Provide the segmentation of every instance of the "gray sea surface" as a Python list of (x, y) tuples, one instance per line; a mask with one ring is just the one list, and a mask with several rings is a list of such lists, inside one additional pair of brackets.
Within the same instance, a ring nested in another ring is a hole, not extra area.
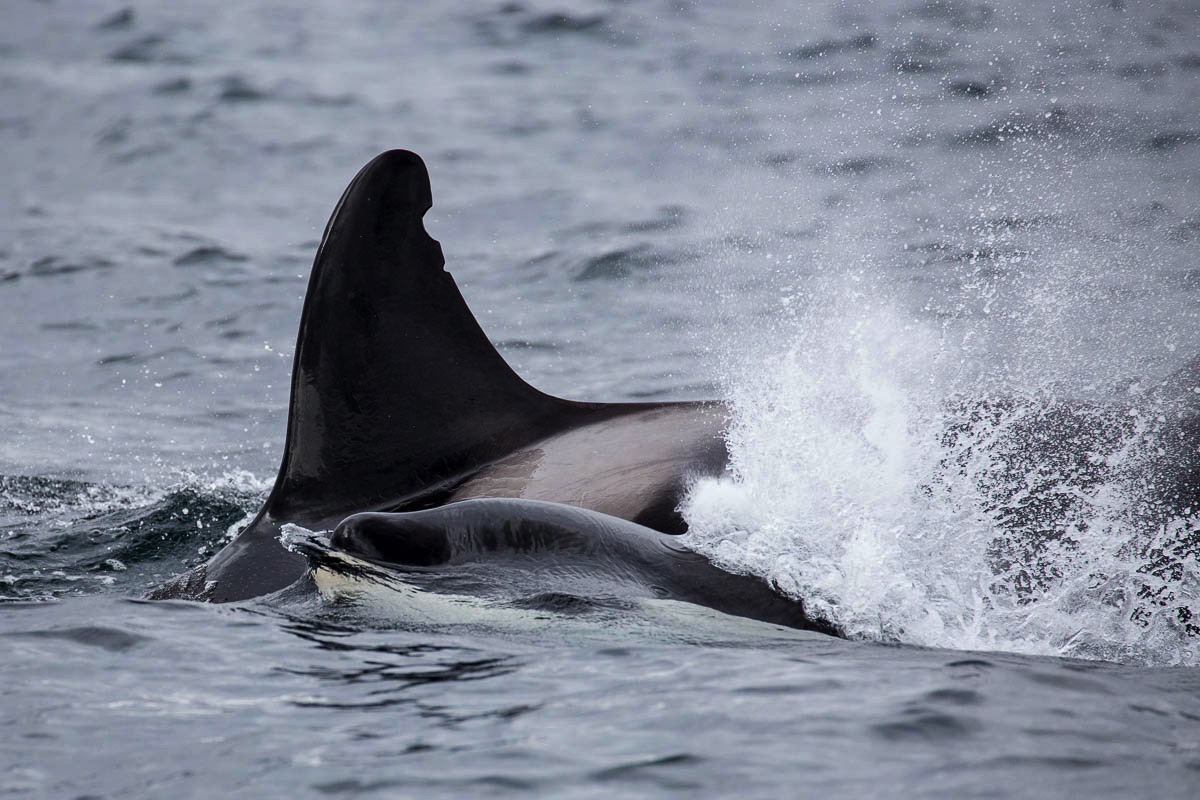
[[(595, 2), (552, 0), (420, 4), (354, 0), (333, 4), (7, 0), (0, 8), (0, 685), (0, 797), (697, 797), (1198, 797), (1200, 781), (1200, 508), (1148, 506), (1160, 415), (1150, 398), (1163, 379), (1200, 393), (1192, 362), (1200, 351), (1200, 10), (1188, 1)], [(305, 582), (263, 601), (227, 606), (138, 600), (147, 589), (212, 555), (262, 503), (281, 458), (291, 360), (309, 268), (325, 222), (346, 183), (371, 156), (397, 146), (422, 154), (435, 196), (425, 223), (483, 328), (520, 375), (547, 392), (591, 401), (719, 397), (731, 403), (729, 476), (695, 484), (684, 505), (691, 545), (731, 570), (759, 574), (838, 621), (851, 639), (807, 635), (675, 605), (578, 617), (386, 594), (350, 603)], [(1074, 446), (1070, 458), (1028, 459), (1046, 425)]]

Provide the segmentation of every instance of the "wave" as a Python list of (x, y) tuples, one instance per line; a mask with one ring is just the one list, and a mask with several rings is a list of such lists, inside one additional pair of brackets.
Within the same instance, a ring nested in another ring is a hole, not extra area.
[(65, 596), (109, 591), (139, 595), (153, 585), (209, 557), (249, 521), (249, 517), (262, 501), (267, 485), (249, 473), (239, 471), (206, 478), (192, 476), (166, 488), (138, 487), (30, 476), (0, 476), (0, 602), (48, 601)]

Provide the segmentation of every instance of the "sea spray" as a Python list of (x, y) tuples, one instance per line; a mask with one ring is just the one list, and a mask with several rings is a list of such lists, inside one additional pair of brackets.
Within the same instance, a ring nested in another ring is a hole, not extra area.
[(1194, 511), (1160, 496), (1168, 421), (1148, 396), (1123, 397), (1104, 404), (1067, 399), (1056, 386), (1012, 387), (1006, 394), (959, 363), (960, 353), (945, 330), (913, 321), (884, 302), (871, 300), (849, 279), (821, 298), (763, 340), (768, 349), (750, 348), (728, 379), (730, 471), (726, 477), (697, 481), (683, 505), (690, 545), (728, 569), (762, 575), (852, 636), (964, 649), (989, 649), (1155, 663), (1197, 663), (1197, 519)]

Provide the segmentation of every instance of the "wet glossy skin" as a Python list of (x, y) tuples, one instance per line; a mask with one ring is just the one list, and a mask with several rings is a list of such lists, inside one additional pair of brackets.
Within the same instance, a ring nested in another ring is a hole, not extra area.
[(677, 600), (785, 626), (832, 633), (834, 629), (806, 617), (802, 604), (783, 598), (758, 577), (733, 575), (716, 568), (702, 556), (678, 545), (673, 537), (616, 517), (565, 504), (511, 499), (475, 499), (410, 513), (365, 513), (351, 516), (337, 527), (330, 545), (341, 553), (417, 576), (424, 571), (479, 562), (487, 565), (487, 579), (512, 599), (527, 605), (547, 596), (557, 602), (613, 597)]
[(464, 499), (507, 497), (567, 503), (629, 520), (669, 533), (681, 533), (685, 527), (675, 508), (689, 479), (722, 472), (727, 455), (720, 436), (726, 410), (717, 403), (581, 403), (549, 396), (528, 385), (507, 366), (480, 328), (444, 266), (441, 246), (425, 232), (421, 219), (432, 203), (425, 165), (412, 153), (390, 150), (369, 163), (350, 184), (331, 217), (314, 263), (301, 320), (293, 374), (287, 438), (279, 475), (266, 504), (248, 528), (204, 566), (153, 592), (151, 596), (233, 601), (271, 593), (303, 576), (307, 562), (278, 543), (281, 525), (292, 522), (312, 529), (329, 529), (356, 512), (428, 509)]
[[(686, 527), (676, 508), (689, 478), (720, 473), (724, 469), (725, 449), (719, 434), (723, 423), (722, 406), (686, 403), (632, 408), (628, 413), (581, 426), (536, 442), (471, 473), (447, 489), (388, 504), (347, 506), (346, 511), (298, 513), (282, 518), (264, 509), (251, 525), (209, 563), (201, 579), (217, 583), (201, 597), (220, 602), (244, 599), (282, 589), (302, 576), (308, 566), (302, 556), (284, 550), (277, 538), (281, 524), (290, 522), (314, 529), (331, 529), (351, 514), (366, 511), (404, 511), (475, 498), (516, 498), (564, 503), (626, 519), (665, 533), (682, 533)], [(158, 593), (155, 597), (188, 597), (201, 595), (194, 580), (190, 588)]]

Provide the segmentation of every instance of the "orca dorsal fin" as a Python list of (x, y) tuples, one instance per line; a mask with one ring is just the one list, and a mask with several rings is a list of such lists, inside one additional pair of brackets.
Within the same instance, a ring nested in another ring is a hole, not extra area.
[(316, 521), (352, 510), (402, 504), (514, 449), (551, 433), (602, 406), (559, 400), (528, 385), (507, 365), (482, 331), (448, 272), (440, 244), (426, 233), (422, 218), (433, 202), (425, 163), (414, 153), (394, 149), (374, 158), (349, 184), (333, 213), (316, 256), (303, 309), (294, 364), (285, 454), (266, 510), (273, 518)]

